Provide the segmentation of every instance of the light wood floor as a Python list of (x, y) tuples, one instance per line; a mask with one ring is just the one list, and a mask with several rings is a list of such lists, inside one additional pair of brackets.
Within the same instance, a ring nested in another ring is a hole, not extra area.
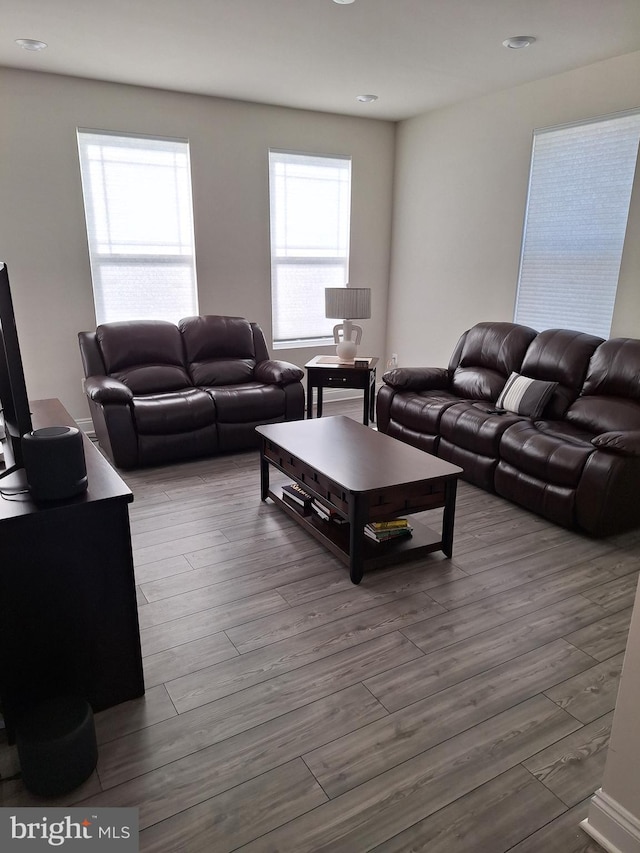
[[(350, 584), (347, 569), (271, 504), (259, 502), (258, 454), (252, 452), (127, 474), (135, 498), (131, 513), (147, 691), (145, 697), (96, 715), (100, 754), (97, 770), (82, 787), (61, 800), (38, 800), (27, 793), (19, 780), (0, 784), (0, 805), (139, 806), (141, 851), (204, 853), (275, 851), (481, 853), (594, 853), (601, 850), (578, 828), (592, 793), (600, 786), (640, 559), (640, 534), (597, 541), (564, 530), (464, 483), (459, 490), (453, 560), (438, 556), (367, 574), (359, 587)], [(0, 743), (0, 772), (5, 776), (19, 770), (15, 749)], [(359, 419), (362, 404), (328, 404), (324, 414), (343, 412)]]

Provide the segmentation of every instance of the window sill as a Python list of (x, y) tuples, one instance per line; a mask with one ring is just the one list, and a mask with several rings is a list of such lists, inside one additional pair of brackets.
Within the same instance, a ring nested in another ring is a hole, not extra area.
[(273, 342), (273, 350), (309, 349), (310, 348), (335, 346), (335, 343), (332, 338), (320, 338), (316, 339), (309, 339), (293, 341), (279, 342)]

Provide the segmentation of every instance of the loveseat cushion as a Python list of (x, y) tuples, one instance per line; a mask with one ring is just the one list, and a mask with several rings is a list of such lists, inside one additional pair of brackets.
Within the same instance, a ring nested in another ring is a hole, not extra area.
[(530, 328), (515, 323), (479, 323), (466, 334), (459, 362), (453, 373), (451, 389), (458, 397), (467, 399), (495, 401), (510, 374), (515, 371), (519, 371), (522, 360), (529, 345), (537, 333)]
[(206, 392), (210, 397), (215, 407), (216, 421), (221, 424), (260, 423), (265, 423), (272, 419), (283, 419), (285, 408), (285, 390), (279, 386), (273, 385), (266, 386), (260, 383), (246, 383), (235, 386), (215, 387), (206, 388)]
[(499, 449), (500, 459), (519, 471), (547, 483), (566, 487), (575, 488), (579, 483), (585, 464), (595, 449), (591, 442), (593, 434), (581, 430), (563, 421), (536, 421), (523, 420), (508, 427), (502, 436)]
[(187, 373), (181, 336), (177, 327), (172, 323), (156, 320), (114, 322), (98, 326), (96, 336), (107, 374), (128, 386), (134, 394), (151, 394), (164, 391), (175, 391), (192, 387), (192, 383)]
[(133, 415), (137, 432), (142, 435), (166, 435), (193, 432), (215, 423), (215, 409), (211, 396), (201, 389), (190, 388), (182, 391), (137, 397), (133, 400)]
[(185, 318), (179, 321), (178, 327), (182, 333), (189, 374), (194, 385), (201, 386), (219, 386), (252, 382), (256, 361), (253, 332), (250, 322), (244, 318), (212, 315)]
[(213, 386), (224, 386), (252, 381), (254, 377), (255, 361), (251, 359), (243, 359), (213, 359), (203, 362), (195, 362), (189, 365), (188, 370), (193, 383), (198, 387)]

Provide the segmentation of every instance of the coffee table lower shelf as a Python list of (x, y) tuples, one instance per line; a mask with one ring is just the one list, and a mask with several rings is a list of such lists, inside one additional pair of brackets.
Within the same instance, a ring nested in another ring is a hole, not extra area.
[[(363, 534), (362, 571), (409, 561), (443, 549), (442, 534), (433, 530), (420, 522), (412, 519), (411, 524), (413, 528), (413, 535), (379, 543), (372, 542)], [(284, 500), (273, 490), (269, 489), (268, 497), (347, 566), (351, 566), (349, 543), (351, 526), (347, 523), (339, 525), (331, 521), (324, 521), (311, 512), (307, 514), (301, 509), (297, 509)]]

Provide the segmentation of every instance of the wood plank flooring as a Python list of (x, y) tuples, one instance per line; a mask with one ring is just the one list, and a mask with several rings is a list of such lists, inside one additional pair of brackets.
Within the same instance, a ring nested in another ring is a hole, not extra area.
[[(459, 490), (453, 560), (439, 555), (367, 574), (360, 586), (351, 585), (346, 568), (269, 502), (259, 501), (258, 453), (249, 452), (124, 474), (136, 497), (130, 512), (147, 691), (144, 697), (96, 715), (100, 757), (96, 771), (79, 789), (57, 800), (42, 800), (27, 793), (19, 779), (0, 784), (0, 805), (139, 806), (141, 850), (162, 853), (276, 852), (343, 853), (422, 851), (437, 853), (594, 853), (601, 850), (578, 828), (592, 794), (600, 786), (640, 562), (639, 533), (599, 541), (561, 529), (499, 498), (462, 483)], [(5, 778), (20, 771), (15, 749), (0, 740), (0, 772)], [(361, 418), (361, 401), (326, 404), (325, 413)], [(439, 524), (441, 511), (421, 514), (427, 523)]]

